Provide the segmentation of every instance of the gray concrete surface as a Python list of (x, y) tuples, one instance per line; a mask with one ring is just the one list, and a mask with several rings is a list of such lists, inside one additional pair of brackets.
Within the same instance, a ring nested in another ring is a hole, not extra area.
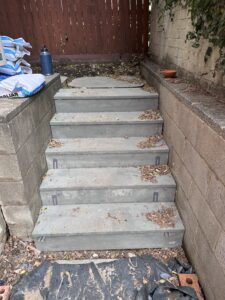
[(121, 137), (123, 138), (101, 138), (61, 139), (59, 142), (59, 146), (53, 147), (49, 146), (46, 151), (46, 157), (49, 169), (56, 168), (62, 168), (93, 167), (122, 166), (136, 166), (148, 164), (154, 165), (155, 164), (167, 164), (168, 160), (168, 155), (169, 149), (163, 140), (159, 142), (151, 148), (142, 149), (138, 147), (138, 144), (146, 139), (146, 137), (133, 137), (127, 138)]
[(181, 244), (183, 231), (184, 229), (174, 204), (163, 203), (163, 207), (171, 207), (174, 211), (174, 215), (175, 227), (160, 228), (160, 226), (146, 218), (146, 213), (158, 210), (162, 207), (161, 203), (130, 204), (108, 204), (69, 206), (63, 206), (60, 211), (57, 206), (51, 206), (43, 207), (37, 224), (33, 233), (37, 247), (41, 250), (75, 250), (84, 249), (88, 250), (105, 249), (131, 248), (166, 247), (175, 247)]
[(46, 205), (61, 205), (81, 203), (97, 203), (142, 202), (170, 202), (174, 201), (176, 186), (175, 182), (170, 174), (158, 176), (151, 182), (146, 182), (141, 180), (139, 168), (105, 168), (85, 168), (49, 170), (41, 185), (40, 189), (42, 198), (42, 202)]
[(133, 88), (140, 87), (144, 85), (144, 83), (132, 83), (122, 80), (115, 79), (110, 77), (102, 76), (96, 76), (92, 77), (82, 77), (73, 79), (68, 85), (71, 87), (76, 88), (88, 88), (90, 89), (95, 88), (93, 89), (100, 88)]
[(102, 89), (61, 89), (55, 96), (55, 103), (57, 112), (95, 112), (126, 111), (141, 111), (149, 109), (158, 109), (158, 93), (150, 93), (145, 91), (141, 89)]
[(146, 136), (158, 134), (161, 134), (162, 130), (162, 126), (163, 122), (161, 118), (154, 120), (140, 120), (139, 117), (141, 114), (141, 112), (107, 112), (99, 113), (59, 113), (54, 116), (51, 121), (51, 125), (53, 138), (59, 138), (66, 139), (64, 138), (95, 137), (110, 137), (141, 136)]

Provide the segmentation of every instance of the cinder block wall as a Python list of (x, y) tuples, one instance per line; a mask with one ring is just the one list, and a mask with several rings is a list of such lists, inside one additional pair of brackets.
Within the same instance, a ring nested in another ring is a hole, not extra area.
[(0, 200), (0, 204), (4, 219), (11, 235), (22, 237), (29, 237), (32, 231), (41, 206), (41, 201), (39, 193), (39, 186), (47, 167), (45, 157), (45, 149), (51, 137), (50, 120), (55, 112), (53, 97), (56, 92), (61, 86), (59, 75), (55, 75), (48, 79), (46, 87), (36, 95), (28, 99), (18, 100), (1, 99), (0, 110)]
[[(160, 14), (157, 6), (153, 5), (151, 17), (151, 23), (150, 27), (151, 33), (149, 53), (153, 60), (165, 67), (174, 67), (190, 79), (198, 79), (201, 85), (207, 88), (213, 89), (218, 93), (219, 92), (218, 87), (225, 87), (225, 78), (220, 71), (216, 73), (214, 78), (214, 69), (216, 61), (220, 55), (218, 49), (214, 50), (211, 57), (205, 65), (204, 56), (209, 44), (207, 40), (201, 40), (201, 47), (197, 49), (192, 47), (191, 41), (185, 42), (187, 33), (192, 30), (191, 20), (187, 10), (179, 7), (174, 10), (175, 13), (173, 23), (171, 21), (168, 13), (165, 13), (162, 18), (159, 19)], [(224, 88), (221, 92), (224, 92)], [(215, 89), (216, 84), (216, 91)]]
[(167, 87), (170, 83), (161, 78), (158, 71), (152, 70), (145, 62), (142, 66), (142, 73), (147, 80), (157, 88), (160, 96), (160, 109), (162, 113), (164, 121), (164, 137), (170, 149), (169, 164), (177, 184), (176, 204), (185, 226), (184, 245), (186, 251), (197, 272), (208, 300), (221, 300), (225, 299), (225, 139), (204, 120), (187, 105), (179, 99), (176, 93), (180, 95), (176, 85), (171, 89)]

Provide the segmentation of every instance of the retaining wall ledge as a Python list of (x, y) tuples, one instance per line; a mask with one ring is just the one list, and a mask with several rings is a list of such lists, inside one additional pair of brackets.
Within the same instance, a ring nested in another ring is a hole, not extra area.
[(147, 80), (149, 78), (154, 87), (159, 90), (159, 86), (160, 84), (167, 88), (171, 92), (183, 103), (186, 105), (194, 112), (205, 122), (219, 134), (225, 138), (225, 94), (223, 99), (221, 98), (209, 95), (208, 93), (196, 88), (192, 85), (186, 81), (179, 78), (169, 79), (165, 79), (160, 73), (160, 66), (156, 64), (148, 59), (145, 59), (141, 64), (142, 73)]

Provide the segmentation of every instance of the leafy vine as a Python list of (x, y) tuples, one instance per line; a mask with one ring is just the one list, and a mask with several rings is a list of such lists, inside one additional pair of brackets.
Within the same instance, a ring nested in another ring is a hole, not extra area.
[(218, 47), (219, 51), (219, 57), (216, 63), (216, 69), (222, 71), (225, 75), (225, 0), (152, 0), (152, 2), (161, 7), (161, 12), (169, 11), (170, 18), (173, 22), (174, 14), (174, 7), (181, 6), (187, 8), (190, 14), (193, 30), (187, 33), (186, 39), (193, 41), (192, 46), (196, 48), (200, 47), (201, 38), (207, 39), (209, 42), (209, 46), (206, 51), (204, 58), (204, 60), (206, 63), (213, 51), (213, 47)]

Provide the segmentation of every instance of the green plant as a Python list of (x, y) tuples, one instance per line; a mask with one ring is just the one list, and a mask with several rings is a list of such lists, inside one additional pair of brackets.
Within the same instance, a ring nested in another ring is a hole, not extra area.
[(218, 47), (219, 51), (219, 58), (216, 63), (216, 69), (220, 69), (225, 75), (225, 0), (152, 0), (152, 3), (160, 6), (162, 14), (166, 11), (169, 11), (170, 17), (173, 22), (174, 15), (174, 7), (181, 6), (187, 8), (190, 14), (191, 19), (193, 27), (193, 31), (188, 32), (186, 38), (188, 40), (193, 40), (192, 46), (196, 48), (200, 47), (201, 38), (207, 39), (209, 42), (209, 46), (206, 52), (204, 58), (205, 63), (211, 55), (214, 47)]

